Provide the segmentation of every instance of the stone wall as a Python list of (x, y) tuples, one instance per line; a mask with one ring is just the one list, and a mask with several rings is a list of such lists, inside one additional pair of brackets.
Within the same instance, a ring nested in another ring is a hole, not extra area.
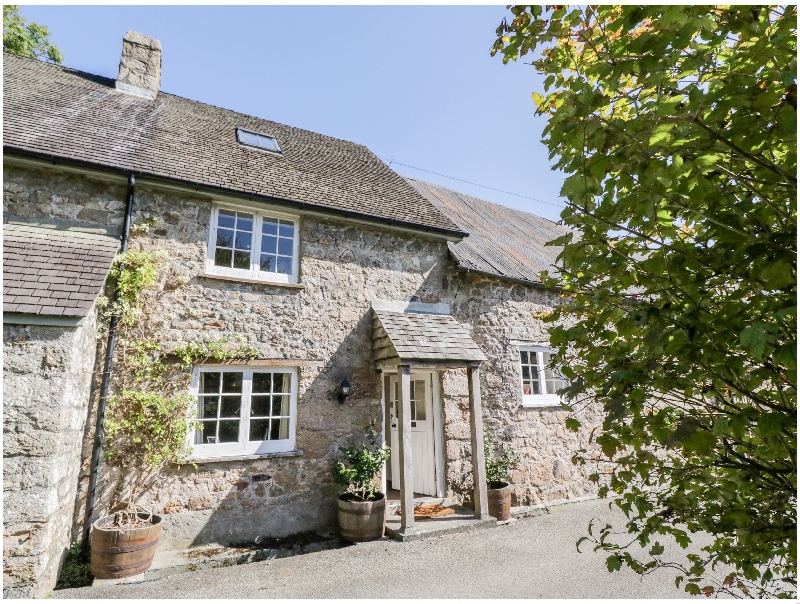
[[(448, 302), (456, 319), (472, 328), (472, 337), (489, 360), (481, 366), (481, 392), (485, 426), (500, 442), (520, 454), (520, 462), (510, 475), (512, 486), (512, 505), (529, 505), (596, 494), (597, 486), (588, 479), (590, 472), (587, 467), (572, 465), (571, 458), (580, 448), (591, 448), (590, 435), (593, 428), (602, 422), (601, 408), (597, 404), (584, 407), (574, 415), (583, 423), (578, 432), (571, 432), (563, 426), (568, 413), (558, 407), (523, 407), (519, 347), (513, 341), (548, 342), (547, 327), (538, 315), (552, 309), (557, 300), (557, 294), (551, 290), (531, 286), (511, 285), (498, 279), (466, 273), (454, 268), (446, 273), (448, 282), (441, 301)], [(442, 408), (445, 416), (444, 421), (446, 483), (452, 496), (470, 500), (472, 493), (471, 454), (466, 371), (450, 370), (441, 375)]]
[[(533, 503), (594, 493), (584, 473), (570, 463), (571, 455), (587, 441), (587, 432), (600, 416), (586, 412), (587, 427), (577, 435), (563, 429), (564, 412), (557, 408), (529, 409), (521, 407), (519, 355), (511, 339), (546, 339), (545, 327), (535, 313), (549, 309), (555, 300), (553, 292), (466, 273), (454, 267), (443, 239), (309, 216), (300, 220), (300, 289), (209, 278), (203, 275), (212, 199), (201, 195), (170, 192), (139, 183), (134, 225), (151, 216), (155, 223), (146, 236), (134, 238), (132, 248), (167, 250), (168, 259), (159, 284), (148, 302), (159, 337), (167, 348), (211, 333), (245, 333), (263, 358), (294, 359), (299, 365), (297, 444), (302, 456), (205, 463), (165, 472), (139, 502), (166, 515), (164, 541), (179, 546), (211, 542), (234, 543), (266, 535), (279, 536), (303, 530), (333, 530), (336, 487), (330, 477), (330, 463), (339, 446), (370, 421), (382, 422), (380, 378), (371, 361), (371, 299), (448, 302), (456, 319), (467, 325), (488, 359), (481, 371), (485, 424), (523, 455), (523, 463), (513, 476), (515, 504)], [(99, 227), (117, 223), (124, 194), (124, 183), (106, 184), (83, 177), (10, 166), (5, 171), (6, 213), (35, 217), (68, 217)], [(471, 479), (465, 372), (449, 371), (440, 376), (445, 418), (446, 480), (449, 494), (468, 499)], [(113, 470), (102, 468), (97, 514), (113, 506), (118, 479)], [(338, 385), (347, 376), (354, 390), (343, 406), (336, 398)]]
[(96, 321), (93, 311), (81, 327), (65, 327), (3, 324), (3, 405), (4, 420), (3, 467), (4, 510), (3, 517), (4, 597), (42, 597), (55, 586), (58, 570), (70, 542), (81, 455), (81, 443), (89, 399), (90, 386), (95, 359)]

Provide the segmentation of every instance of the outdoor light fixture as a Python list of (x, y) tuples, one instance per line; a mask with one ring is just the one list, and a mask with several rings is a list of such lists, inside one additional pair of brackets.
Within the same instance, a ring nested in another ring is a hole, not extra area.
[(341, 387), (339, 395), (339, 401), (342, 405), (350, 394), (350, 385), (349, 381), (345, 378), (341, 383)]

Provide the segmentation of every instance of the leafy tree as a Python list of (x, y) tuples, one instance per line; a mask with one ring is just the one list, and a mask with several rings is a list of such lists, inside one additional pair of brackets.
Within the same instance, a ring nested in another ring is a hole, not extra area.
[(49, 41), (50, 32), (47, 27), (27, 20), (19, 14), (19, 5), (3, 5), (3, 51), (36, 59), (44, 59), (60, 64), (63, 59), (60, 50)]
[[(557, 362), (572, 383), (566, 392), (572, 410), (592, 399), (603, 403), (605, 414), (596, 452), (582, 450), (574, 461), (597, 467), (592, 477), (627, 515), (627, 537), (621, 545), (610, 526), (590, 531), (590, 541), (609, 553), (609, 571), (626, 565), (643, 574), (663, 565), (681, 570), (675, 582), (694, 594), (724, 591), (741, 595), (796, 595), (797, 559), (796, 517), (797, 309), (796, 7), (744, 6), (603, 6), (587, 8), (515, 6), (499, 28), (492, 54), (502, 53), (504, 63), (534, 52), (533, 66), (545, 76), (543, 93), (533, 93), (538, 113), (548, 118), (543, 137), (557, 168), (568, 174), (561, 192), (568, 200), (561, 218), (577, 232), (552, 243), (563, 245), (561, 278), (562, 302), (550, 318)], [(681, 562), (666, 562), (658, 536), (670, 535), (684, 548), (699, 531), (712, 535), (712, 542)], [(716, 564), (735, 569), (719, 583), (707, 577)], [(648, 555), (632, 554), (629, 545), (652, 545)], [(570, 417), (566, 426), (577, 430), (578, 420)]]

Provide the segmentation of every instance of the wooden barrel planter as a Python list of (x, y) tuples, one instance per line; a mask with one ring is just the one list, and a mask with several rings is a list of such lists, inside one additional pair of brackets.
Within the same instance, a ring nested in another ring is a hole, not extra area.
[(112, 579), (130, 577), (147, 571), (151, 566), (162, 529), (161, 516), (140, 512), (136, 514), (141, 521), (151, 520), (151, 525), (127, 529), (113, 528), (114, 515), (103, 517), (93, 524), (91, 543), (91, 574), (98, 579)]
[(487, 494), (489, 515), (494, 517), (499, 521), (509, 520), (511, 516), (511, 484), (504, 482), (496, 482), (488, 485)]
[(384, 493), (375, 493), (375, 500), (365, 501), (358, 501), (349, 492), (338, 497), (338, 520), (342, 538), (347, 541), (356, 542), (370, 541), (383, 537), (385, 525), (386, 501)]

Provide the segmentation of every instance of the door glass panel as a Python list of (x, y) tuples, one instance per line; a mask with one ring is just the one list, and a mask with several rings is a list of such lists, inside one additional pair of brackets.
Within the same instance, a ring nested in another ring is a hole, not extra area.
[(416, 380), (413, 382), (414, 386), (414, 395), (412, 415), (412, 419), (416, 421), (426, 421), (426, 403), (425, 390), (426, 382), (423, 380)]

